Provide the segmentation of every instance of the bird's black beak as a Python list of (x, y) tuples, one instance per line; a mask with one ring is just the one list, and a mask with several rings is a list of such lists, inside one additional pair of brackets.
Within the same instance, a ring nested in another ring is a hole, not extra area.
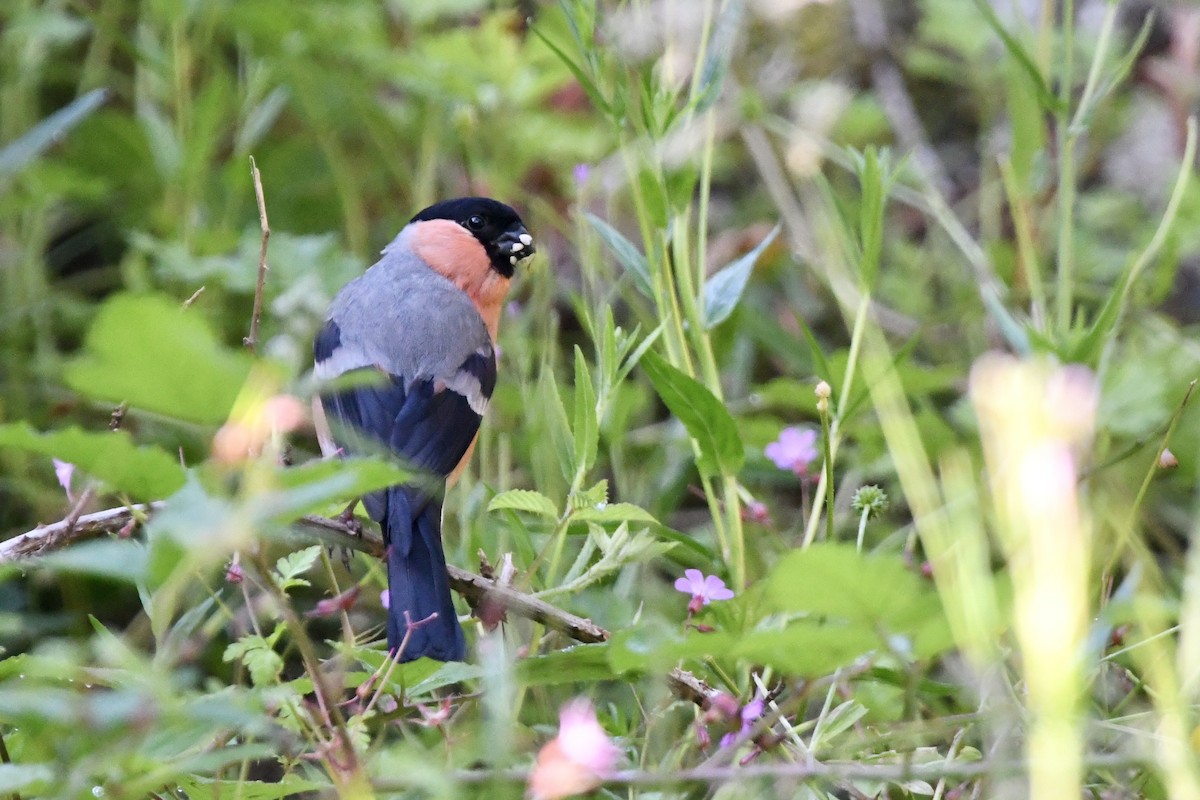
[(532, 237), (523, 225), (519, 225), (504, 232), (496, 241), (496, 247), (501, 257), (505, 259), (511, 267), (515, 267), (518, 262), (532, 255), (536, 252)]

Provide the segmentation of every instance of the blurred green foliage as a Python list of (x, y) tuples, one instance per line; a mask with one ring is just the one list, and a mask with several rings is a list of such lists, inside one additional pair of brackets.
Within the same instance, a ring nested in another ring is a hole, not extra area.
[[(1030, 711), (1010, 606), (1021, 602), (967, 387), (975, 360), (992, 348), (1087, 365), (1100, 387), (1094, 442), (1078, 463), (1092, 562), (1083, 607), (1092, 626), (1064, 694), (1087, 749), (1130, 761), (1081, 771), (1085, 790), (1165, 798), (1168, 786), (1200, 786), (1193, 754), (1163, 764), (1114, 742), (1112, 730), (1141, 729), (1177, 743), (1195, 729), (1196, 570), (1185, 554), (1194, 525), (1200, 426), (1184, 402), (1198, 371), (1196, 199), (1177, 88), (1150, 79), (1162, 25), (1100, 3), (1073, 25), (979, 0), (639, 2), (281, 0), (17, 0), (0, 8), (0, 526), (15, 535), (69, 515), (165, 498), (167, 507), (126, 530), (56, 551), (0, 584), (0, 792), (36, 797), (522, 796), (521, 780), (566, 698), (587, 693), (636, 774), (629, 795), (685, 796), (691, 783), (656, 787), (654, 773), (737, 764), (861, 766), (866, 772), (805, 782), (795, 797), (920, 796), (999, 787), (1010, 764), (983, 778), (962, 765), (1019, 752)], [(330, 300), (423, 205), (459, 194), (487, 194), (517, 205), (538, 241), (539, 256), (517, 282), (500, 331), (500, 378), (472, 467), (447, 499), (447, 560), (464, 568), (513, 560), (516, 587), (615, 632), (609, 642), (581, 644), (512, 612), (497, 634), (472, 621), (470, 664), (384, 663), (379, 560), (362, 552), (342, 564), (292, 525), (303, 514), (339, 515), (347, 501), (404, 475), (381, 458), (320, 462), (312, 433), (262, 422), (269, 399), (311, 397), (310, 344)], [(764, 694), (789, 722), (735, 751), (716, 742), (741, 724), (671, 693), (664, 676), (682, 666), (745, 706)], [(245, 351), (262, 237), (248, 159), (260, 166), (271, 231), (261, 345)], [(818, 429), (821, 456), (793, 471), (763, 452), (791, 424)], [(672, 583), (688, 567), (724, 579), (736, 598), (692, 608)], [(881, 486), (891, 505), (863, 524), (850, 499), (866, 483)], [(951, 550), (971, 557), (966, 585), (926, 562)], [(1160, 116), (1159, 140), (1130, 139), (1148, 103)], [(739, 778), (728, 790), (770, 796), (784, 783)], [(51, 456), (77, 467), (67, 494), (56, 480)], [(868, 772), (898, 764), (927, 770), (897, 779)], [(1171, 472), (1157, 469), (1164, 441), (1179, 461)], [(818, 408), (817, 381), (833, 395)]]

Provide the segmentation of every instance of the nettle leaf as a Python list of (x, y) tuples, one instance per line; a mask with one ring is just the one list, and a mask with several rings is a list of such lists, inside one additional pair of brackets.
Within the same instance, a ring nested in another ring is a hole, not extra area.
[(89, 475), (102, 481), (112, 490), (126, 493), (138, 499), (156, 499), (173, 494), (184, 484), (185, 476), (177, 457), (155, 447), (137, 445), (126, 431), (89, 432), (76, 427), (58, 431), (40, 433), (24, 422), (0, 425), (0, 448), (8, 447), (56, 458), (70, 463)]
[(790, 553), (776, 565), (766, 580), (766, 602), (775, 611), (785, 613), (807, 613), (830, 620), (844, 622), (874, 634), (877, 642), (920, 658), (928, 658), (951, 647), (952, 641), (937, 592), (913, 572), (896, 555), (862, 555), (849, 545), (826, 543)]
[(321, 554), (322, 545), (313, 545), (280, 558), (276, 564), (276, 573), (275, 578), (281, 590), (286, 591), (291, 588), (299, 586), (310, 586), (309, 580), (298, 577), (313, 567)]
[(648, 261), (639, 249), (622, 234), (606, 222), (593, 214), (585, 212), (584, 217), (626, 270), (633, 278), (635, 286), (647, 297), (653, 296)]
[(654, 623), (629, 628), (614, 634), (608, 649), (609, 664), (616, 673), (665, 671), (676, 665), (679, 660), (690, 658), (698, 659), (726, 657), (732, 655), (738, 638), (726, 632), (701, 633), (694, 631), (683, 633), (678, 628)]
[(841, 667), (851, 663), (861, 656), (879, 648), (881, 639), (866, 626), (820, 624), (814, 621), (801, 621), (789, 625), (783, 630), (757, 630), (742, 637), (733, 649), (733, 654), (753, 663), (768, 665), (789, 675), (804, 677), (814, 677), (829, 674)]
[(241, 800), (278, 800), (304, 793), (316, 793), (329, 787), (330, 784), (299, 778), (294, 775), (288, 775), (278, 782), (266, 782), (239, 780), (221, 780), (192, 775), (186, 775), (177, 779), (178, 788), (191, 800), (220, 800), (224, 798), (237, 797)]
[(776, 238), (781, 229), (777, 224), (757, 246), (717, 272), (708, 279), (705, 286), (704, 311), (705, 327), (710, 330), (727, 319), (741, 299), (754, 266), (762, 254)]
[(487, 508), (489, 512), (499, 510), (511, 510), (522, 511), (553, 519), (557, 518), (558, 512), (556, 507), (551, 499), (536, 491), (520, 489), (514, 489), (497, 494), (489, 503)]
[(245, 353), (222, 346), (198, 310), (186, 310), (175, 300), (159, 295), (118, 294), (105, 301), (85, 339), (84, 354), (67, 365), (64, 379), (72, 389), (88, 396), (110, 402), (128, 402), (130, 406), (189, 421), (201, 423), (219, 423), (226, 418), (251, 367), (251, 358)]
[(649, 377), (659, 395), (668, 408), (682, 423), (699, 448), (698, 469), (705, 475), (736, 474), (744, 464), (745, 452), (733, 418), (723, 404), (705, 386), (673, 366), (655, 352), (648, 351), (642, 356), (641, 367)]

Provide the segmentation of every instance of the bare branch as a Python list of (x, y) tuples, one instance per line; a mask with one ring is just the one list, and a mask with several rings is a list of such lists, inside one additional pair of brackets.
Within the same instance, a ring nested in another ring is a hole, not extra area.
[(270, 233), (260, 172), (257, 167), (253, 156), (250, 156), (251, 171), (260, 221), (261, 241), (257, 280), (249, 335), (243, 339), (244, 345), (252, 352), (256, 352), (258, 341), (262, 311), (264, 288), (267, 270), (267, 250)]
[[(529, 619), (583, 643), (605, 642), (610, 638), (610, 632), (589, 620), (570, 613), (529, 595), (470, 572), (448, 565), (447, 570), (451, 586), (476, 609), (484, 602), (494, 603), (518, 616)], [(0, 543), (0, 565), (37, 557), (84, 539), (117, 532), (165, 507), (164, 500), (153, 503), (110, 509), (79, 517), (71, 527), (66, 520), (32, 530)], [(385, 544), (374, 532), (358, 531), (344, 521), (316, 516), (305, 516), (297, 522), (326, 544), (354, 549), (383, 557)], [(668, 673), (667, 681), (673, 695), (702, 706), (717, 691), (690, 673), (677, 668)]]

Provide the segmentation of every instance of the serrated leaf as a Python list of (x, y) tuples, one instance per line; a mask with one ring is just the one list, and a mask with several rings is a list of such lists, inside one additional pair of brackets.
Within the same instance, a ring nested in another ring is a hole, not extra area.
[(110, 402), (128, 402), (130, 406), (189, 421), (201, 423), (219, 423), (226, 418), (249, 371), (252, 359), (245, 353), (222, 346), (197, 310), (183, 310), (180, 303), (163, 296), (120, 294), (106, 300), (86, 337), (82, 355), (66, 365), (65, 380), (71, 388), (87, 396)]
[(103, 481), (110, 489), (144, 500), (158, 499), (174, 493), (184, 484), (185, 476), (177, 457), (157, 448), (137, 445), (126, 431), (90, 432), (74, 427), (58, 431), (40, 433), (24, 422), (0, 425), (0, 448), (8, 447), (41, 454), (71, 463), (84, 472)]
[(593, 507), (607, 503), (609, 498), (607, 479), (602, 479), (588, 489), (573, 493), (569, 496), (568, 501), (571, 509), (576, 510)]
[(648, 261), (638, 248), (622, 234), (603, 220), (590, 213), (585, 212), (584, 217), (630, 275), (639, 291), (648, 297), (653, 297)]
[(280, 584), (280, 588), (285, 591), (289, 588), (296, 586), (309, 586), (309, 581), (298, 577), (313, 567), (320, 556), (322, 545), (313, 545), (280, 558), (276, 564), (276, 581)]
[(648, 351), (642, 356), (641, 367), (649, 377), (660, 397), (672, 413), (679, 419), (698, 446), (697, 468), (705, 475), (735, 475), (744, 464), (745, 452), (733, 418), (723, 404), (702, 384), (679, 370), (653, 351)]
[(556, 507), (551, 499), (536, 491), (520, 489), (513, 489), (501, 493), (492, 498), (488, 505), (487, 511), (506, 510), (522, 511), (553, 519), (557, 518), (558, 512)]
[(250, 674), (252, 682), (255, 686), (264, 686), (276, 683), (283, 667), (283, 660), (273, 649), (272, 643), (263, 637), (255, 634), (251, 634), (229, 644), (225, 650), (222, 659), (226, 662), (239, 661), (245, 665)]
[(191, 775), (186, 775), (176, 779), (179, 788), (189, 800), (222, 800), (226, 798), (236, 797), (240, 800), (278, 800), (304, 793), (318, 793), (324, 789), (329, 788), (329, 784), (299, 778), (294, 775), (287, 775), (279, 782), (267, 782), (243, 780), (220, 780)]
[(717, 272), (707, 280), (705, 287), (704, 310), (705, 328), (712, 329), (728, 318), (742, 297), (754, 266), (763, 253), (771, 244), (779, 234), (781, 227), (777, 224), (757, 246)]
[(937, 593), (893, 555), (861, 555), (850, 545), (823, 543), (787, 554), (772, 570), (766, 580), (765, 598), (772, 610), (785, 613), (804, 613), (844, 622), (874, 634), (877, 645), (888, 647), (918, 658), (929, 658), (951, 647), (952, 639)]
[(650, 524), (657, 524), (656, 518), (646, 510), (636, 505), (628, 503), (609, 503), (579, 509), (572, 516), (573, 521), (604, 523), (608, 522), (638, 522)]
[(586, 360), (580, 347), (576, 345), (574, 349), (575, 357), (575, 376), (574, 433), (574, 450), (578, 468), (588, 471), (594, 463), (597, 453), (599, 431), (596, 413), (596, 397)]

